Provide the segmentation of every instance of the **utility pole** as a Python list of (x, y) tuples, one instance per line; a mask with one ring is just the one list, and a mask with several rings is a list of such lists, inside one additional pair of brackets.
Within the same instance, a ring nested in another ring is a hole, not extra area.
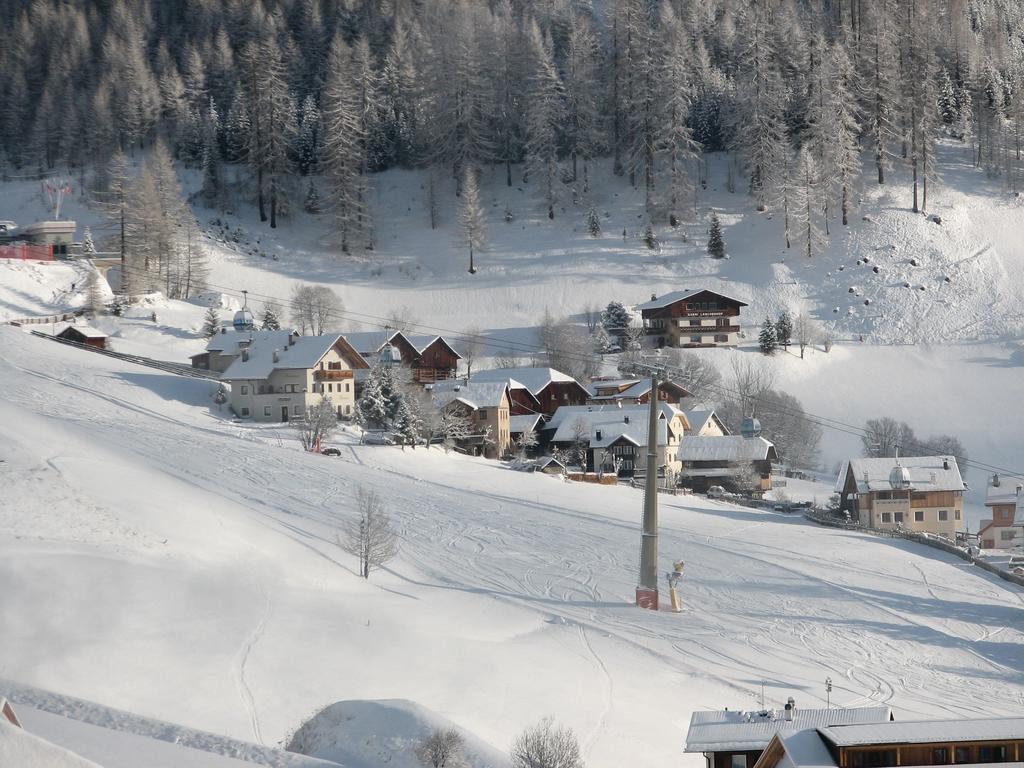
[(646, 465), (646, 476), (642, 525), (640, 580), (636, 590), (636, 603), (638, 607), (654, 610), (658, 610), (658, 536), (657, 461), (659, 404), (658, 397), (658, 369), (652, 367)]

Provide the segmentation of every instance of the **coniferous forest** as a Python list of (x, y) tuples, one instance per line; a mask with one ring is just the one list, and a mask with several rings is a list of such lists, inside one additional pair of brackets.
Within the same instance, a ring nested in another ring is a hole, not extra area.
[[(459, 195), (468, 175), (489, 167), (509, 185), (525, 183), (552, 219), (560, 197), (585, 198), (591, 162), (604, 157), (644, 195), (649, 221), (672, 225), (684, 217), (705, 175), (702, 153), (727, 150), (732, 157), (729, 184), (752, 195), (758, 208), (785, 211), (786, 234), (809, 252), (821, 225), (848, 223), (854, 183), (884, 183), (894, 165), (906, 168), (914, 210), (927, 209), (929, 188), (941, 175), (935, 146), (943, 137), (961, 142), (984, 172), (1017, 181), (1024, 125), (1024, 5), (1010, 0), (461, 0), (0, 0), (6, 43), (0, 47), (0, 171), (30, 174), (63, 167), (79, 173), (105, 205), (122, 212), (127, 183), (152, 187), (140, 192), (169, 208), (174, 161), (202, 171), (202, 196), (215, 207), (229, 185), (240, 186), (270, 227), (295, 206), (324, 212), (343, 252), (374, 248), (374, 217), (368, 201), (374, 173), (392, 167), (422, 167), (452, 177)], [(149, 180), (132, 180), (126, 159), (145, 150)]]

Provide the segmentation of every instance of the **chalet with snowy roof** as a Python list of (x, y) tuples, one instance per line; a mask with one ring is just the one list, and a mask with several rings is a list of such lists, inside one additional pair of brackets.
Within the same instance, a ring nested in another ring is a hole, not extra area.
[(686, 740), (685, 752), (704, 754), (708, 768), (753, 768), (775, 736), (789, 736), (806, 730), (842, 724), (881, 723), (889, 722), (893, 717), (891, 708), (885, 706), (860, 708), (798, 709), (792, 697), (783, 710), (765, 709), (754, 711), (727, 710), (721, 711), (697, 711), (692, 714)]
[(254, 332), (251, 341), (241, 348), (238, 356), (221, 375), (221, 380), (230, 384), (229, 404), (236, 416), (257, 421), (276, 421), (285, 422), (304, 415), (306, 408), (316, 404), (325, 396), (334, 406), (339, 418), (351, 418), (355, 402), (354, 371), (368, 369), (368, 364), (341, 335), (301, 336), (286, 334), (283, 338), (272, 333)]
[(865, 527), (887, 530), (897, 529), (938, 534), (952, 541), (962, 525), (964, 484), (955, 458), (950, 456), (926, 456), (920, 457), (869, 458), (853, 459), (845, 462), (838, 477), (835, 489), (841, 499), (841, 509), (846, 510)]
[(467, 417), (472, 426), (468, 434), (457, 436), (455, 441), (459, 448), (466, 452), (491, 458), (507, 456), (511, 448), (510, 400), (508, 383), (503, 381), (485, 382), (452, 379), (437, 382), (427, 387), (436, 406), (441, 412), (453, 412)]
[(720, 435), (688, 436), (679, 447), (678, 458), (681, 464), (680, 479), (681, 484), (699, 492), (706, 492), (709, 487), (719, 485), (740, 492), (760, 495), (772, 489), (772, 465), (778, 462), (778, 455), (773, 444), (758, 434)]
[(725, 436), (731, 434), (730, 430), (718, 416), (713, 409), (697, 408), (684, 411), (690, 424), (689, 435), (694, 436)]
[[(587, 404), (645, 404), (650, 402), (651, 383), (650, 378), (630, 378), (628, 379), (593, 379), (587, 388), (589, 393)], [(693, 396), (686, 388), (674, 382), (668, 380), (659, 382), (658, 393), (658, 401), (676, 404), (683, 398)]]
[(848, 723), (781, 731), (775, 734), (754, 768), (879, 768), (947, 765), (976, 766), (998, 763), (1020, 763), (1024, 756), (1024, 717)]
[(209, 339), (205, 351), (190, 357), (192, 368), (224, 373), (240, 355), (242, 350), (249, 347), (254, 341), (264, 344), (268, 343), (278, 346), (283, 346), (289, 344), (289, 338), (298, 338), (298, 332), (291, 330), (265, 331), (249, 330), (238, 331), (229, 330), (227, 326), (222, 326), (221, 330)]
[(512, 389), (513, 401), (513, 412), (516, 416), (538, 413), (550, 418), (559, 407), (585, 404), (590, 396), (588, 390), (573, 377), (551, 368), (543, 367), (519, 367), (478, 371), (472, 374), (473, 381), (485, 382), (514, 381), (523, 386), (530, 396), (526, 397), (516, 388)]
[(513, 443), (516, 443), (521, 440), (524, 434), (533, 433), (539, 437), (539, 433), (544, 423), (543, 417), (535, 413), (534, 414), (516, 415), (510, 415), (510, 436)]
[(748, 304), (731, 297), (705, 289), (689, 291), (675, 291), (660, 297), (652, 295), (651, 300), (637, 306), (641, 314), (646, 335), (658, 347), (705, 347), (734, 346), (738, 343), (740, 331), (740, 310)]
[[(543, 429), (544, 443), (567, 450), (583, 444), (586, 452), (586, 472), (616, 473), (621, 477), (630, 477), (645, 470), (648, 435), (649, 405), (585, 405), (560, 407)], [(658, 427), (658, 450), (659, 474), (678, 473), (680, 467), (677, 452), (688, 425), (684, 412), (668, 402), (660, 405)]]
[(981, 520), (979, 530), (979, 539), (984, 549), (1009, 549), (1024, 545), (1024, 478), (1002, 476), (997, 473), (989, 477), (985, 504), (992, 517)]
[(457, 374), (458, 361), (462, 358), (450, 342), (438, 335), (408, 333), (401, 331), (384, 331), (358, 332), (345, 334), (346, 340), (372, 365), (385, 345), (390, 344), (398, 351), (403, 365), (411, 370), (415, 381), (424, 384), (455, 378)]
[(57, 334), (56, 338), (65, 340), (93, 347), (99, 349), (106, 349), (108, 342), (108, 335), (90, 326), (79, 324), (74, 325), (70, 325)]

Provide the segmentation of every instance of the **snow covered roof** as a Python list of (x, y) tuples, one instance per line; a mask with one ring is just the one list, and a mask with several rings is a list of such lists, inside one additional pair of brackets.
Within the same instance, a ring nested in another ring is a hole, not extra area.
[[(898, 462), (905, 471), (912, 489), (922, 491), (964, 491), (964, 484), (955, 458), (942, 456), (900, 457)], [(889, 478), (897, 464), (897, 458), (854, 458), (844, 464), (837, 480), (836, 491), (842, 494), (849, 469), (852, 469), (858, 493), (894, 490)]]
[[(623, 420), (628, 415), (630, 422), (637, 421), (646, 425), (649, 412), (649, 404), (592, 404), (590, 405), (566, 406), (559, 406), (543, 429), (548, 430), (557, 429), (567, 420), (574, 420), (581, 416), (590, 422)], [(682, 417), (684, 428), (688, 427), (689, 423), (684, 412), (673, 404), (659, 402), (660, 418), (670, 420), (678, 416)]]
[(2, 719), (0, 723), (0, 765), (22, 768), (100, 768), (97, 764), (87, 760), (65, 749), (36, 736)]
[(374, 331), (345, 333), (344, 337), (357, 352), (364, 357), (376, 355), (382, 347), (393, 339), (398, 335), (398, 331), (391, 331), (378, 330)]
[(289, 336), (293, 334), (292, 330), (266, 331), (252, 331), (227, 331), (218, 333), (211, 337), (206, 347), (206, 351), (237, 353), (240, 346), (256, 340), (267, 341), (281, 345), (286, 344)]
[[(591, 400), (595, 401), (625, 399), (636, 399), (650, 395), (650, 378), (634, 378), (632, 379), (602, 380), (592, 381), (587, 387)], [(660, 383), (660, 387), (674, 390), (681, 397), (689, 396), (690, 392), (680, 385), (668, 381)]]
[(723, 432), (728, 434), (729, 430), (719, 418), (713, 409), (689, 409), (684, 411), (690, 424), (692, 435), (698, 435), (707, 427), (710, 422), (716, 422)]
[(457, 400), (464, 403), (474, 409), (499, 407), (508, 388), (508, 384), (504, 381), (498, 382), (478, 382), (475, 378), (467, 383), (460, 380), (447, 380), (434, 383), (430, 389), (434, 401), (439, 408), (444, 408), (452, 402)]
[(884, 723), (889, 721), (892, 715), (891, 708), (882, 706), (861, 708), (797, 709), (792, 720), (786, 720), (781, 711), (769, 710), (762, 712), (724, 711), (697, 711), (692, 714), (686, 741), (686, 752), (710, 752), (763, 750), (775, 734), (786, 735), (811, 728), (858, 723)]
[[(318, 336), (303, 336), (295, 337), (292, 344), (281, 343), (274, 338), (254, 338), (247, 350), (248, 354), (237, 357), (221, 376), (222, 380), (258, 380), (268, 378), (274, 370), (295, 369), (309, 369), (314, 367), (330, 349), (340, 342), (344, 342), (344, 337), (338, 333)], [(365, 367), (366, 363), (357, 354), (346, 355), (348, 363), (354, 367)], [(275, 351), (278, 353), (278, 361), (273, 360)]]
[(574, 383), (583, 388), (573, 377), (551, 368), (541, 367), (521, 367), (517, 368), (504, 368), (484, 370), (473, 373), (473, 381), (506, 381), (512, 379), (522, 383), (535, 396), (552, 383), (557, 382)]
[(540, 414), (528, 414), (526, 415), (514, 415), (510, 417), (510, 433), (517, 434), (532, 431), (537, 429), (542, 418)]
[[(577, 424), (582, 422), (582, 429), (591, 447), (606, 447), (622, 438), (638, 446), (646, 446), (648, 441), (648, 406), (642, 405), (621, 408), (610, 406), (564, 406), (558, 409), (555, 415), (565, 411), (557, 423), (550, 441), (558, 443), (568, 443), (577, 440)], [(661, 417), (658, 424), (658, 445), (667, 445), (668, 427), (666, 419)]]
[(991, 505), (1016, 504), (1018, 510), (1024, 511), (1024, 478), (1001, 475), (989, 475), (988, 481), (985, 505)]
[(57, 335), (61, 335), (72, 329), (87, 338), (93, 339), (98, 338), (107, 338), (107, 334), (90, 326), (76, 323), (68, 326)]
[(648, 310), (661, 309), (704, 292), (706, 292), (737, 303), (741, 306), (747, 306), (746, 303), (739, 300), (709, 289), (690, 290), (674, 291), (644, 303), (638, 305), (636, 309), (643, 310)]
[(950, 743), (961, 741), (992, 741), (1024, 738), (1024, 717), (951, 720), (907, 721), (848, 724), (834, 723), (820, 729), (821, 736), (838, 747), (869, 745), (929, 743), (936, 742)]
[(779, 768), (835, 768), (836, 762), (817, 730), (808, 728), (791, 733), (781, 733), (776, 735), (783, 752), (783, 756), (779, 763)]
[(769, 459), (776, 460), (777, 456), (774, 445), (763, 437), (744, 437), (740, 435), (710, 436), (689, 435), (681, 441), (677, 458), (684, 462), (724, 461), (735, 462), (763, 461)]
[(402, 334), (405, 338), (417, 352), (421, 354), (430, 346), (439, 340), (447, 346), (454, 353), (457, 358), (461, 359), (461, 355), (456, 351), (452, 344), (443, 337), (438, 335), (420, 334), (411, 334), (402, 332)]

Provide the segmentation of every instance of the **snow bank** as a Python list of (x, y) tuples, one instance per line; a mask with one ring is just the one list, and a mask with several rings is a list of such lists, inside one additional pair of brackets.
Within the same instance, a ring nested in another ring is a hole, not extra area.
[(377, 768), (383, 764), (396, 768), (423, 768), (415, 754), (416, 747), (436, 729), (455, 729), (465, 738), (465, 754), (470, 768), (500, 768), (508, 764), (507, 756), (424, 706), (405, 700), (385, 700), (375, 701), (351, 700), (338, 702), (321, 710), (298, 729), (287, 745), (288, 750), (336, 761), (350, 768)]
[(96, 764), (11, 724), (0, 717), (0, 765), (21, 768), (102, 768)]

